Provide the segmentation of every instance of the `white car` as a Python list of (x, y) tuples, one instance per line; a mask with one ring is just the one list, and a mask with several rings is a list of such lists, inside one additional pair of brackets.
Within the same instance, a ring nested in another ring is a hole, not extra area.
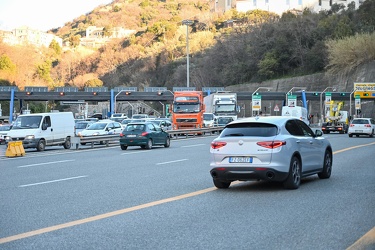
[(359, 137), (359, 135), (366, 135), (370, 137), (373, 137), (375, 133), (375, 120), (371, 118), (354, 118), (351, 122), (348, 129), (348, 133), (349, 137), (353, 137), (351, 136), (356, 135), (356, 137)]
[(328, 179), (331, 175), (333, 158), (332, 149), (330, 142), (322, 136), (322, 130), (317, 130), (313, 131), (307, 124), (297, 118), (285, 116), (270, 116), (266, 117), (259, 117), (247, 118), (234, 121), (228, 124), (217, 138), (212, 141), (210, 150), (211, 156), (210, 167), (212, 168), (210, 172), (213, 179), (214, 185), (218, 188), (228, 188), (233, 181), (262, 180), (273, 182), (279, 182), (283, 183), (285, 188), (290, 189), (297, 189), (301, 182), (301, 178), (316, 174), (322, 179)]
[(98, 135), (115, 134), (119, 134), (122, 132), (123, 128), (121, 124), (121, 123), (108, 120), (109, 121), (102, 121), (96, 122), (92, 124), (87, 128), (78, 133), (78, 136), (94, 136)]

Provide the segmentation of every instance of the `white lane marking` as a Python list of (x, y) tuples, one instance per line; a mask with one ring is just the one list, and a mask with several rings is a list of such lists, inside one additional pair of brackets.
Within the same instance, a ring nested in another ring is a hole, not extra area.
[(183, 148), (193, 147), (202, 146), (206, 146), (206, 144), (195, 144), (195, 145), (181, 146)]
[(76, 160), (64, 160), (62, 161), (47, 162), (43, 163), (32, 164), (20, 166), (16, 167), (19, 168), (23, 168), (35, 166), (47, 165), (51, 164), (60, 163), (71, 162)]
[(23, 185), (17, 186), (20, 187), (25, 187), (39, 185), (47, 184), (51, 183), (64, 181), (76, 179), (83, 178), (89, 177), (87, 176), (75, 176), (77, 177), (72, 177), (68, 178), (60, 179), (50, 181), (35, 183)]
[(180, 162), (189, 160), (187, 159), (182, 159), (180, 160), (171, 161), (158, 163), (155, 165), (161, 165), (166, 164)]
[(146, 151), (137, 151), (133, 152), (123, 153), (120, 155), (124, 155), (137, 154), (141, 153), (152, 152), (150, 150)]

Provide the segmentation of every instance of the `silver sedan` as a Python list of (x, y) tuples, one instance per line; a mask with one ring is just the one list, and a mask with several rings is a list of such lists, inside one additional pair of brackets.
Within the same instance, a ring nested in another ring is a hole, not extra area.
[(233, 181), (263, 180), (268, 181), (282, 182), (285, 188), (290, 189), (296, 189), (300, 186), (301, 178), (311, 175), (316, 174), (322, 179), (330, 178), (332, 167), (332, 148), (330, 143), (326, 138), (322, 137), (323, 133), (318, 128), (315, 132), (301, 120), (289, 117), (277, 116), (270, 116), (268, 117), (255, 117), (242, 119), (234, 121), (228, 124), (217, 138), (212, 141), (210, 151), (211, 156), (210, 165), (211, 169), (210, 173), (213, 179), (214, 185), (218, 188), (228, 188)]

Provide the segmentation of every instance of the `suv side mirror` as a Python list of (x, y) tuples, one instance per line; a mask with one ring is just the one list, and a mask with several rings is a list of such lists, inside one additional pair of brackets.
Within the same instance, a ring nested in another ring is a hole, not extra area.
[(315, 131), (315, 136), (318, 137), (323, 135), (322, 131), (318, 129)]

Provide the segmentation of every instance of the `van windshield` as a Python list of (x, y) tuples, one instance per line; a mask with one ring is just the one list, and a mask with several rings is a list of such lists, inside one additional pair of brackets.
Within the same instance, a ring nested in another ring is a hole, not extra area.
[(16, 120), (12, 128), (13, 129), (32, 129), (39, 128), (42, 118), (42, 116), (19, 116)]

